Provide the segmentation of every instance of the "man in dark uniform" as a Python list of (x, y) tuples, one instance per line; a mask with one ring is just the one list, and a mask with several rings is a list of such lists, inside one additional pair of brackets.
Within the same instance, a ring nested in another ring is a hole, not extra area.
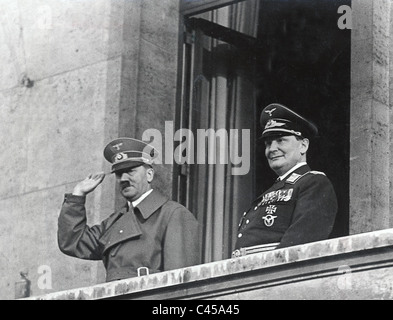
[(244, 213), (239, 225), (237, 243), (236, 241), (234, 256), (241, 255), (245, 252), (244, 248), (253, 248), (254, 252), (275, 249), (327, 239), (332, 231), (337, 211), (337, 201), (335, 192), (331, 183), (324, 173), (311, 170), (307, 163), (306, 155), (309, 145), (309, 139), (318, 133), (317, 127), (306, 119), (283, 105), (274, 103), (267, 106), (262, 112), (260, 122), (263, 129), (262, 138), (265, 144), (265, 155), (272, 170), (277, 174), (278, 178), (271, 188), (260, 195), (252, 204), (251, 208)]
[(109, 143), (104, 150), (104, 156), (112, 165), (112, 170), (115, 174), (122, 194), (128, 202), (125, 208), (112, 214), (100, 224), (90, 227), (86, 223), (86, 215), (85, 202), (86, 196), (96, 188), (103, 180), (106, 174), (100, 173), (89, 176), (75, 186), (72, 194), (66, 194), (58, 221), (58, 244), (61, 251), (66, 254), (77, 258), (93, 260), (103, 260), (107, 273), (106, 280), (110, 281), (169, 270), (199, 264), (198, 224), (195, 218), (185, 207), (165, 197), (151, 186), (154, 176), (153, 162), (157, 155), (157, 151), (149, 145), (139, 140), (128, 138), (119, 138)]

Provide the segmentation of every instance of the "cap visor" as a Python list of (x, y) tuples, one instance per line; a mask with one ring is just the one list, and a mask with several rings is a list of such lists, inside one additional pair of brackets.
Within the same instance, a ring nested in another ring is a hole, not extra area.
[(111, 172), (114, 173), (117, 171), (127, 169), (131, 169), (145, 164), (145, 163), (141, 161), (142, 162), (130, 161), (123, 161), (125, 162), (118, 163), (113, 165), (112, 168)]

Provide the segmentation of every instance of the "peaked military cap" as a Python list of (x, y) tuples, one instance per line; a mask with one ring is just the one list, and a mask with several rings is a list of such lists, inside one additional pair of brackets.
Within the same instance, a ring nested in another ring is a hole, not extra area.
[(260, 123), (262, 130), (263, 128), (262, 139), (270, 136), (285, 135), (293, 135), (305, 138), (312, 138), (318, 134), (318, 129), (314, 124), (303, 117), (282, 104), (274, 103), (264, 108), (261, 114), (260, 119)]
[(140, 140), (135, 139), (131, 138), (118, 138), (108, 143), (104, 150), (104, 156), (106, 160), (112, 163), (112, 167), (111, 171), (112, 173), (116, 171), (128, 168), (133, 168), (145, 164), (152, 165), (154, 159), (158, 156), (158, 152), (155, 148), (148, 144)]

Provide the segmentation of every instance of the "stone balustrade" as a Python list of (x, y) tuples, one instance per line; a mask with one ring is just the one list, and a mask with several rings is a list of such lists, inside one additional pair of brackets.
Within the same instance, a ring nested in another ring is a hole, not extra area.
[(93, 286), (52, 293), (45, 295), (27, 298), (31, 300), (84, 300), (107, 299), (152, 299), (156, 300), (175, 299), (229, 299), (233, 300), (254, 299), (393, 299), (393, 229), (381, 230), (306, 244), (230, 259), (134, 278), (100, 284)]

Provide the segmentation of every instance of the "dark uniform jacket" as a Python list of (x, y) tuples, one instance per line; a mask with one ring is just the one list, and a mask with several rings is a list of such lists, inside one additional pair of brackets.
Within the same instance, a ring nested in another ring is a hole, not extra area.
[(110, 281), (137, 276), (137, 269), (141, 267), (147, 267), (150, 273), (159, 272), (194, 265), (199, 263), (198, 223), (194, 217), (187, 209), (176, 202), (169, 200), (154, 189), (136, 208), (128, 210), (124, 209), (111, 215), (99, 225), (89, 227), (86, 223), (85, 197), (66, 194), (58, 221), (58, 244), (61, 251), (66, 254), (77, 258), (93, 260), (103, 260), (107, 273), (106, 281)]
[(332, 185), (328, 178), (321, 172), (311, 171), (307, 164), (298, 168), (281, 181), (276, 182), (273, 186), (256, 199), (249, 210), (244, 213), (239, 225), (238, 236), (235, 249), (271, 243), (279, 243), (277, 248), (290, 246), (327, 239), (332, 231), (337, 211), (337, 199)]

